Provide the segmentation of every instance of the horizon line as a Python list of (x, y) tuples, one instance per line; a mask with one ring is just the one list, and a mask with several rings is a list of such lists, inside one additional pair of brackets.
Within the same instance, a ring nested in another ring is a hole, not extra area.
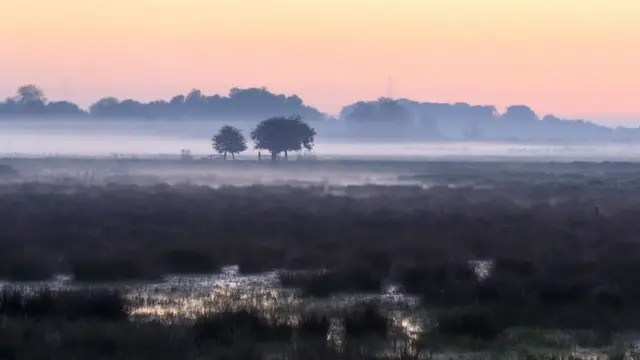
[[(35, 83), (24, 83), (15, 90), (17, 91), (20, 87), (32, 85), (43, 91), (44, 96), (47, 102), (69, 102), (75, 104), (81, 109), (88, 112), (90, 106), (102, 99), (110, 98), (114, 98), (121, 102), (124, 100), (132, 100), (144, 104), (148, 104), (155, 101), (164, 101), (169, 102), (173, 97), (180, 96), (186, 96), (194, 90), (200, 91), (203, 96), (217, 96), (229, 98), (233, 89), (246, 90), (263, 90), (277, 96), (298, 97), (302, 100), (303, 106), (312, 108), (329, 117), (339, 117), (339, 113), (347, 107), (354, 105), (359, 102), (375, 102), (383, 98), (389, 98), (394, 101), (405, 100), (415, 102), (422, 104), (440, 104), (453, 105), (459, 103), (463, 103), (472, 107), (479, 106), (491, 106), (495, 108), (499, 115), (503, 114), (510, 106), (525, 106), (531, 109), (541, 118), (548, 115), (560, 117), (564, 120), (582, 120), (597, 123), (608, 119), (612, 120), (623, 121), (621, 124), (600, 124), (611, 127), (632, 125), (624, 122), (634, 122), (636, 127), (640, 127), (640, 113), (635, 114), (631, 113), (627, 114), (595, 113), (586, 114), (576, 113), (551, 113), (551, 112), (540, 114), (531, 106), (524, 102), (510, 104), (501, 109), (496, 105), (487, 103), (471, 103), (464, 101), (435, 101), (405, 97), (404, 96), (394, 97), (390, 97), (389, 94), (378, 96), (372, 99), (357, 99), (345, 104), (336, 112), (330, 111), (326, 111), (305, 101), (306, 100), (295, 92), (287, 93), (274, 90), (268, 86), (231, 86), (226, 93), (222, 92), (205, 93), (196, 86), (183, 93), (179, 92), (169, 98), (158, 97), (153, 99), (143, 100), (129, 97), (107, 96), (103, 96), (91, 101), (87, 106), (81, 106), (81, 102), (77, 102), (70, 98), (57, 98), (49, 99), (46, 90)], [(66, 93), (74, 92), (66, 78), (64, 89)], [(17, 94), (13, 93), (0, 102), (2, 104)]]

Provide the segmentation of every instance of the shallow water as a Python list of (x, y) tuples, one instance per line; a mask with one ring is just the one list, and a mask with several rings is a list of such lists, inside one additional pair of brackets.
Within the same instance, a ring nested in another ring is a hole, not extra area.
[(410, 319), (409, 313), (418, 303), (417, 298), (399, 293), (394, 286), (387, 287), (382, 294), (349, 294), (335, 295), (327, 299), (312, 299), (300, 297), (295, 290), (280, 288), (276, 271), (255, 275), (242, 275), (238, 273), (237, 266), (223, 268), (220, 274), (189, 276), (168, 276), (159, 282), (146, 282), (85, 284), (73, 281), (70, 276), (58, 276), (51, 281), (26, 283), (1, 283), (0, 287), (13, 286), (35, 290), (40, 289), (63, 290), (91, 288), (96, 289), (104, 288), (122, 290), (132, 307), (131, 315), (135, 318), (160, 319), (170, 321), (181, 321), (193, 319), (202, 314), (230, 309), (257, 308), (268, 314), (281, 315), (283, 320), (295, 321), (296, 315), (310, 311), (324, 313), (328, 315), (337, 314), (344, 310), (363, 302), (373, 301), (389, 312), (395, 322), (403, 324), (411, 331), (417, 331), (415, 320)]
[[(429, 331), (435, 325), (424, 311), (420, 311), (418, 298), (402, 294), (397, 287), (389, 285), (379, 294), (341, 294), (325, 299), (301, 298), (295, 290), (280, 288), (276, 271), (255, 275), (239, 275), (237, 266), (224, 267), (219, 274), (191, 276), (166, 276), (162, 281), (142, 283), (113, 283), (85, 284), (76, 282), (69, 276), (56, 276), (52, 281), (25, 283), (0, 283), (0, 287), (15, 286), (34, 290), (47, 288), (53, 290), (93, 288), (118, 289), (124, 293), (132, 308), (132, 320), (146, 321), (151, 319), (172, 322), (188, 322), (203, 314), (230, 309), (255, 308), (262, 310), (268, 316), (276, 316), (279, 320), (295, 324), (299, 315), (306, 312), (322, 313), (333, 318), (326, 340), (335, 346), (341, 346), (343, 329), (338, 317), (343, 311), (361, 303), (371, 301), (377, 304), (392, 321), (394, 325), (404, 333), (403, 337), (391, 339), (382, 352), (387, 356), (399, 356), (403, 350), (412, 349), (412, 344), (423, 331)], [(469, 352), (449, 350), (420, 354), (419, 359), (522, 359), (525, 354), (537, 354), (542, 358), (548, 358), (549, 354), (574, 359), (609, 359), (609, 349), (594, 349), (576, 348), (560, 349), (530, 348), (523, 344), (523, 348), (499, 353), (484, 351)], [(479, 278), (485, 278), (491, 273), (492, 261), (478, 260), (470, 262)], [(626, 334), (624, 340), (630, 360), (637, 351), (640, 334)]]

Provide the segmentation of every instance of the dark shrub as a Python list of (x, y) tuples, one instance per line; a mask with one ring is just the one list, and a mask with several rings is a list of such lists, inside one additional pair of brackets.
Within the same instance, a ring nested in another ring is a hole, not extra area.
[(502, 257), (495, 260), (492, 267), (491, 272), (492, 276), (499, 277), (506, 275), (510, 275), (515, 277), (526, 278), (531, 278), (536, 272), (536, 265), (533, 261), (516, 259), (512, 258)]
[(92, 319), (96, 319), (112, 321), (125, 320), (129, 315), (129, 307), (120, 292), (109, 290), (101, 290), (99, 291), (79, 291), (63, 292), (61, 301), (66, 302), (65, 317), (71, 320)]
[(245, 256), (238, 260), (238, 269), (239, 273), (246, 275), (253, 275), (260, 274), (273, 269), (273, 267), (267, 262), (257, 257)]
[(291, 340), (293, 333), (293, 328), (284, 324), (277, 324), (266, 319), (255, 310), (240, 310), (238, 311), (228, 311), (211, 314), (198, 318), (193, 327), (194, 335), (198, 343), (203, 343), (209, 341), (213, 341), (223, 346), (229, 347), (240, 342), (287, 342)]
[(430, 274), (430, 269), (424, 266), (417, 266), (413, 265), (415, 266), (410, 266), (403, 270), (400, 276), (400, 283), (404, 289), (406, 293), (417, 295), (421, 293)]
[(417, 266), (410, 266), (402, 272), (400, 282), (407, 293), (416, 295), (420, 295), (424, 303), (436, 306), (442, 306), (449, 307), (465, 305), (470, 305), (476, 301), (476, 294), (479, 281), (475, 273), (469, 264), (463, 263), (452, 262), (450, 263), (432, 264)]
[(196, 250), (182, 249), (176, 249), (167, 251), (161, 255), (160, 261), (164, 272), (176, 274), (205, 274), (217, 272), (220, 270), (220, 266), (207, 254)]
[(18, 316), (24, 314), (24, 297), (21, 292), (13, 289), (4, 288), (0, 296), (0, 315), (5, 316)]
[(332, 273), (327, 271), (313, 272), (307, 271), (303, 272), (283, 271), (278, 274), (278, 276), (281, 286), (288, 288), (297, 288), (301, 290), (303, 296), (324, 297), (328, 296), (335, 291), (338, 286), (335, 282), (335, 278)]
[(58, 308), (60, 307), (59, 301), (60, 295), (56, 300), (56, 294), (49, 290), (43, 290), (34, 294), (26, 295), (23, 304), (23, 316), (30, 318), (39, 318), (52, 317), (56, 316), (61, 309)]
[(452, 336), (466, 336), (486, 340), (494, 340), (504, 329), (500, 326), (491, 312), (485, 309), (474, 308), (464, 309), (443, 311), (437, 315), (437, 321), (438, 325), (437, 330), (440, 334)]
[(297, 329), (297, 331), (301, 338), (307, 339), (326, 338), (331, 324), (331, 320), (326, 316), (315, 314), (306, 314), (301, 317)]
[(385, 276), (389, 274), (391, 268), (392, 262), (391, 256), (386, 251), (378, 250), (364, 250), (361, 257), (363, 265), (370, 269), (381, 276)]
[(98, 319), (105, 321), (125, 320), (129, 314), (127, 303), (117, 291), (90, 291), (86, 290), (68, 291), (58, 291), (44, 290), (33, 293), (27, 293), (15, 290), (4, 289), (0, 304), (0, 315), (9, 316), (21, 316), (34, 319), (49, 318), (64, 318), (68, 320), (75, 320)]
[(589, 301), (593, 290), (597, 285), (593, 283), (591, 279), (579, 279), (565, 278), (559, 273), (556, 278), (544, 278), (538, 286), (538, 295), (539, 301), (543, 304), (552, 306), (559, 305), (576, 305), (586, 303)]
[(50, 279), (54, 274), (51, 268), (43, 261), (28, 257), (11, 255), (0, 264), (0, 278), (1, 278), (11, 281), (23, 282), (30, 281), (41, 281)]
[(360, 338), (371, 336), (382, 337), (386, 337), (390, 327), (390, 320), (379, 312), (379, 311), (375, 306), (368, 304), (361, 308), (349, 311), (344, 316), (344, 322), (345, 332), (347, 337)]
[(595, 288), (592, 292), (592, 296), (593, 300), (598, 307), (611, 310), (615, 312), (621, 311), (625, 305), (623, 296), (620, 290), (616, 288), (609, 286), (600, 286)]
[(139, 261), (123, 259), (103, 260), (94, 259), (92, 260), (75, 260), (71, 262), (71, 270), (74, 276), (74, 281), (89, 282), (112, 282), (132, 280), (143, 280), (156, 279), (160, 276), (156, 272), (149, 269), (143, 262)]
[(382, 285), (382, 279), (377, 273), (366, 270), (365, 268), (344, 268), (326, 271), (313, 272), (311, 271), (298, 272), (284, 271), (279, 273), (279, 279), (282, 286), (289, 288), (299, 288), (304, 296), (325, 297), (335, 293), (374, 292), (380, 292)]
[(285, 259), (282, 267), (287, 269), (302, 270), (312, 270), (326, 267), (326, 264), (322, 257), (317, 254), (310, 251), (299, 253), (295, 253)]
[(283, 266), (285, 261), (285, 250), (266, 245), (257, 246), (254, 242), (248, 246), (253, 247), (252, 251), (242, 251), (239, 256), (237, 263), (240, 274), (260, 274)]
[(339, 268), (334, 271), (334, 274), (342, 284), (342, 292), (367, 292), (378, 293), (381, 291), (383, 282), (382, 273), (375, 269), (368, 268), (361, 266), (347, 266), (343, 268)]
[(476, 294), (477, 301), (481, 304), (511, 306), (520, 305), (535, 300), (535, 294), (531, 289), (531, 284), (525, 280), (507, 276), (499, 277), (492, 275), (480, 282), (477, 287)]

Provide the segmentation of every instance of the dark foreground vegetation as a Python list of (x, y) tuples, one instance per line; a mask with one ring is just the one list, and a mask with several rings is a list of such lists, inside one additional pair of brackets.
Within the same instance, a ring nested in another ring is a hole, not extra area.
[[(188, 185), (141, 186), (121, 184), (102, 186), (31, 183), (1, 185), (0, 218), (0, 276), (15, 281), (42, 280), (59, 273), (73, 274), (77, 281), (157, 280), (165, 274), (216, 273), (224, 265), (238, 265), (241, 273), (257, 273), (278, 269), (282, 286), (296, 289), (305, 297), (325, 297), (338, 293), (380, 293), (386, 284), (397, 284), (404, 293), (416, 295), (433, 320), (424, 330), (423, 341), (464, 337), (486, 344), (500, 340), (509, 329), (525, 328), (591, 331), (594, 335), (590, 345), (611, 343), (616, 333), (640, 329), (640, 242), (636, 239), (640, 229), (640, 188), (633, 171), (619, 172), (603, 181), (599, 171), (554, 175), (521, 171), (517, 176), (505, 170), (501, 178), (479, 173), (483, 186), (436, 187), (363, 187), (346, 191), (359, 196), (331, 195), (325, 187), (225, 187), (218, 189)], [(29, 300), (5, 291), (0, 308), (3, 336), (26, 348), (40, 341), (64, 348), (67, 334), (80, 349), (141, 358), (154, 358), (150, 353), (133, 354), (150, 342), (162, 344), (150, 351), (160, 351), (170, 358), (196, 358), (213, 349), (229, 349), (238, 344), (305, 343), (305, 347), (293, 346), (286, 351), (323, 350), (289, 357), (336, 358), (352, 356), (325, 346), (329, 318), (306, 314), (298, 324), (288, 324), (250, 309), (229, 311), (202, 317), (192, 324), (131, 323), (126, 320), (126, 304), (116, 306), (117, 295), (39, 294)], [(340, 316), (348, 338), (386, 337), (393, 327), (377, 308), (365, 307)], [(487, 276), (478, 276), (473, 261), (483, 261), (490, 267)], [(58, 329), (58, 340), (48, 340), (48, 326)], [(241, 346), (247, 351), (268, 351), (262, 346)], [(94, 305), (70, 306), (64, 304), (90, 302)], [(0, 351), (19, 351), (4, 344)], [(433, 181), (436, 175), (419, 175)], [(44, 351), (45, 347), (33, 347), (32, 351)]]
[[(375, 339), (382, 342), (392, 335), (390, 321), (371, 305), (363, 305), (340, 316), (344, 325), (342, 350), (334, 342), (326, 341), (330, 330), (330, 318), (316, 314), (306, 314), (293, 323), (284, 317), (269, 316), (257, 309), (238, 309), (206, 314), (193, 321), (182, 321), (169, 324), (157, 321), (135, 322), (128, 321), (129, 309), (126, 300), (116, 291), (55, 291), (47, 290), (29, 293), (23, 290), (4, 289), (0, 297), (0, 358), (5, 359), (63, 359), (71, 357), (81, 359), (195, 359), (204, 357), (215, 359), (259, 359), (268, 354), (297, 358), (302, 357), (314, 359), (353, 358), (373, 358), (373, 354), (363, 354), (360, 349), (363, 339)], [(346, 341), (357, 348), (345, 351)]]

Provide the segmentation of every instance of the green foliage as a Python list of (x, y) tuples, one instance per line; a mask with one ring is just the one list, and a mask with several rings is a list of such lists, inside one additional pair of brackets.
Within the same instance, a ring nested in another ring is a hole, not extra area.
[(212, 139), (213, 147), (217, 152), (225, 155), (229, 152), (233, 156), (246, 150), (247, 150), (246, 139), (240, 130), (230, 125), (224, 125)]
[(271, 153), (274, 160), (276, 155), (283, 152), (294, 151), (298, 151), (304, 149), (311, 150), (313, 147), (314, 138), (316, 134), (315, 130), (302, 120), (300, 116), (295, 115), (290, 117), (273, 117), (265, 120), (258, 124), (251, 134), (251, 138), (255, 143), (255, 148), (267, 150)]

